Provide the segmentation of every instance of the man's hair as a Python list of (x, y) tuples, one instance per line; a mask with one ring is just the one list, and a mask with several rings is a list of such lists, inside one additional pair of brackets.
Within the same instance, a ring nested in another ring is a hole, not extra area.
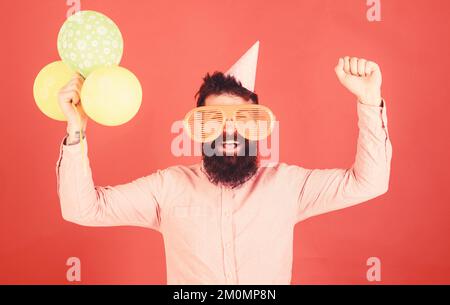
[(258, 104), (258, 95), (242, 86), (241, 82), (237, 80), (232, 76), (228, 75), (218, 71), (215, 71), (211, 76), (208, 72), (203, 79), (203, 83), (198, 91), (195, 96), (197, 100), (197, 107), (204, 106), (206, 98), (211, 95), (228, 94), (238, 96), (242, 98), (247, 101), (252, 100), (253, 104)]

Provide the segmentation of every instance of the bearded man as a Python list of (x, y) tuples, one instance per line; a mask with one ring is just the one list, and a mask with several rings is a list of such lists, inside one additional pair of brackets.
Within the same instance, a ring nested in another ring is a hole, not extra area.
[[(185, 116), (186, 131), (194, 141), (201, 142), (204, 148), (202, 162), (189, 166), (173, 166), (122, 185), (102, 187), (94, 185), (90, 168), (85, 172), (81, 167), (82, 159), (87, 157), (86, 151), (87, 141), (85, 135), (87, 118), (82, 109), (80, 95), (83, 79), (78, 75), (59, 92), (59, 103), (68, 121), (67, 134), (62, 143), (56, 169), (62, 215), (65, 220), (85, 226), (139, 226), (156, 230), (163, 235), (166, 254), (168, 284), (289, 284), (291, 280), (293, 249), (293, 231), (295, 224), (309, 217), (352, 206), (384, 194), (388, 189), (392, 151), (387, 128), (386, 104), (381, 95), (381, 71), (377, 64), (366, 59), (347, 56), (339, 59), (334, 71), (341, 84), (356, 96), (359, 132), (356, 157), (352, 167), (345, 169), (307, 169), (300, 166), (278, 163), (271, 167), (260, 166), (258, 155), (253, 153), (258, 142), (268, 137), (273, 127), (274, 115), (267, 106), (260, 105), (254, 86), (258, 48), (257, 42), (227, 73), (216, 72), (205, 76), (196, 97), (198, 105)], [(77, 107), (81, 120), (81, 133), (79, 119), (73, 105)], [(266, 124), (247, 124), (259, 121)]]

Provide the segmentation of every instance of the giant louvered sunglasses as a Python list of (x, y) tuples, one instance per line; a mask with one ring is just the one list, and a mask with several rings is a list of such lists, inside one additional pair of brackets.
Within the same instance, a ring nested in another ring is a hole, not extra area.
[(246, 139), (253, 141), (259, 141), (268, 137), (271, 133), (274, 127), (275, 121), (275, 117), (272, 111), (267, 107), (255, 104), (243, 104), (238, 105), (213, 105), (197, 107), (188, 112), (183, 121), (185, 130), (190, 137), (195, 141), (203, 143), (208, 142), (212, 142), (222, 134), (227, 122), (231, 121), (239, 134)]

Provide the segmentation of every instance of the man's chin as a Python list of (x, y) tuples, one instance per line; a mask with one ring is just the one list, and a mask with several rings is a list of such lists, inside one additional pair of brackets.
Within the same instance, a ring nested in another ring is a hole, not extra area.
[(256, 173), (258, 166), (257, 156), (240, 156), (236, 155), (232, 156), (217, 156), (217, 155), (209, 157), (204, 155), (203, 158), (203, 165), (213, 183), (220, 183), (230, 187), (235, 187), (240, 185), (249, 179)]

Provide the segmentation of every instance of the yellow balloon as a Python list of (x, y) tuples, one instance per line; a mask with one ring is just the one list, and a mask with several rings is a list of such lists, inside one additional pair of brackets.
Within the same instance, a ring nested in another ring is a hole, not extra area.
[(100, 124), (108, 126), (115, 126), (123, 124), (132, 119), (138, 111), (140, 107), (142, 99), (142, 89), (139, 81), (133, 73), (123, 67), (115, 66), (97, 68), (88, 76), (84, 82), (81, 93), (81, 101), (85, 112), (90, 118)]
[(39, 109), (47, 116), (55, 120), (62, 121), (67, 121), (58, 103), (58, 93), (61, 88), (68, 83), (73, 76), (75, 72), (72, 70), (65, 64), (61, 61), (55, 61), (45, 66), (38, 74), (34, 82), (33, 93), (35, 101)]

